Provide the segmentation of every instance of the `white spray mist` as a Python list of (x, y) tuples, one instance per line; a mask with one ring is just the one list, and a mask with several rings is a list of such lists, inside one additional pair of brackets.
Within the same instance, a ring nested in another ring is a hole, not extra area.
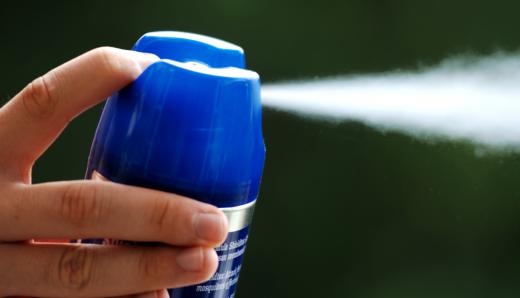
[(445, 61), (436, 67), (414, 72), (396, 72), (374, 75), (351, 76), (307, 81), (299, 81), (264, 85), (262, 92), (262, 99), (265, 106), (298, 113), (302, 115), (338, 121), (347, 120), (360, 122), (378, 129), (402, 132), (417, 137), (438, 137), (452, 139), (460, 139), (492, 147), (520, 150), (520, 55), (506, 54), (495, 54), (485, 58), (453, 58)]

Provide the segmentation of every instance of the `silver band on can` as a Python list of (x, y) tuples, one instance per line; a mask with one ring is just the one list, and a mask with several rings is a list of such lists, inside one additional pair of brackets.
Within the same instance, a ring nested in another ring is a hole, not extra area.
[(245, 228), (251, 224), (255, 206), (256, 200), (249, 203), (240, 206), (232, 207), (220, 208), (226, 216), (228, 220), (228, 232), (233, 232), (238, 231)]

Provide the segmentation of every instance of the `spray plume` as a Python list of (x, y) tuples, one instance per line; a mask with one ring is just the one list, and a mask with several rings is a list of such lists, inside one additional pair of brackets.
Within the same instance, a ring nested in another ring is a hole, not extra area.
[(265, 106), (306, 116), (335, 121), (357, 121), (381, 130), (401, 132), (411, 136), (427, 138), (436, 137), (468, 141), (488, 146), (520, 150), (520, 55), (504, 54), (496, 54), (483, 58), (454, 58), (446, 60), (438, 66), (418, 71), (395, 72), (373, 75), (350, 76), (316, 80), (268, 84), (262, 89), (262, 99)]

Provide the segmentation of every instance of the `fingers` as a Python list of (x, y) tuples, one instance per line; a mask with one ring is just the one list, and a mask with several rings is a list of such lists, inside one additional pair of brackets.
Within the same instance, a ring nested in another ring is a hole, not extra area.
[[(159, 289), (179, 287), (199, 283), (209, 279), (215, 271), (218, 265), (217, 255), (213, 249), (198, 247), (182, 249), (164, 246), (154, 247), (142, 247), (83, 245), (54, 245), (0, 244), (0, 255), (3, 259), (0, 265), (0, 296), (71, 297), (109, 297), (157, 291)], [(153, 294), (165, 294), (160, 292)]]
[(227, 234), (227, 221), (225, 215), (216, 207), (173, 194), (109, 182), (95, 181), (73, 181), (38, 184), (30, 186), (19, 184), (9, 192), (17, 195), (0, 202), (0, 241), (18, 241), (35, 238), (39, 239), (74, 238), (111, 238), (125, 240), (166, 242), (175, 245), (194, 245), (215, 246), (224, 241)]
[(105, 47), (93, 50), (70, 61), (54, 69), (31, 83), (0, 110), (0, 137), (3, 143), (0, 147), (0, 156), (10, 158), (6, 161), (25, 163), (21, 166), (27, 167), (36, 160), (64, 128), (71, 119), (86, 109), (100, 102), (117, 90), (132, 82), (150, 64), (159, 59), (156, 56), (112, 48)]

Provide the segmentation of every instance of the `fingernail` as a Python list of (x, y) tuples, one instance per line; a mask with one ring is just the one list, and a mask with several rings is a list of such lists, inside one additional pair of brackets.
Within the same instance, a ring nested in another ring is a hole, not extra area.
[(176, 259), (177, 265), (186, 271), (200, 271), (203, 269), (204, 259), (202, 248), (198, 247), (193, 248), (189, 248), (184, 250), (179, 253)]
[(215, 213), (199, 213), (194, 217), (195, 230), (198, 237), (210, 242), (215, 242), (219, 243), (224, 239), (227, 233), (227, 220), (223, 214)]

